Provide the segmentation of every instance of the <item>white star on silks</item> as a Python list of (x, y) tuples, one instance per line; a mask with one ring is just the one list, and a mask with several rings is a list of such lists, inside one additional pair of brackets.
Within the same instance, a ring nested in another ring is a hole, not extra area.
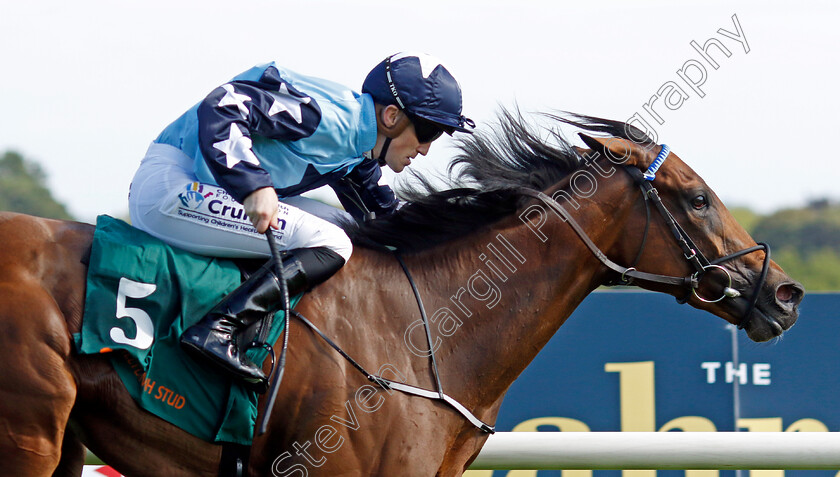
[(226, 84), (221, 87), (226, 91), (226, 93), (219, 102), (217, 107), (223, 107), (233, 105), (237, 107), (242, 115), (243, 118), (247, 118), (249, 112), (247, 107), (244, 105), (245, 101), (251, 101), (252, 98), (244, 94), (236, 93), (232, 84)]
[(400, 59), (411, 57), (417, 57), (421, 66), (421, 72), (424, 78), (428, 78), (437, 66), (442, 65), (442, 63), (438, 58), (424, 53), (416, 52), (404, 52), (396, 55), (391, 58), (392, 63)]
[(268, 115), (272, 116), (284, 111), (288, 113), (298, 124), (302, 124), (301, 104), (307, 104), (311, 101), (311, 97), (299, 98), (290, 94), (285, 83), (282, 83), (278, 92), (270, 92), (275, 101), (270, 108)]
[(259, 161), (251, 149), (252, 145), (251, 139), (243, 134), (239, 128), (235, 123), (231, 125), (228, 139), (213, 144), (214, 148), (223, 152), (226, 156), (226, 166), (231, 169), (240, 162), (247, 162), (259, 167)]

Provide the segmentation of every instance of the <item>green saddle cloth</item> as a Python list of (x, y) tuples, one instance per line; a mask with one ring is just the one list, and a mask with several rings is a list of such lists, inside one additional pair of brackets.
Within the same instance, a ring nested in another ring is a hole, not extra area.
[[(132, 397), (144, 409), (198, 437), (210, 442), (226, 442), (248, 445), (252, 442), (257, 415), (257, 396), (217, 371), (196, 362), (182, 351), (179, 345), (179, 337), (185, 329), (198, 321), (217, 303), (241, 283), (241, 273), (231, 260), (206, 257), (175, 249), (146, 233), (108, 215), (97, 218), (88, 272), (82, 331), (74, 336), (77, 351), (82, 354), (111, 353), (111, 362)], [(268, 341), (273, 344), (282, 332), (285, 322), (282, 310), (274, 318)], [(247, 354), (256, 363), (263, 363), (268, 353), (265, 349), (253, 348)], [(295, 306), (301, 297), (296, 297), (291, 303)]]

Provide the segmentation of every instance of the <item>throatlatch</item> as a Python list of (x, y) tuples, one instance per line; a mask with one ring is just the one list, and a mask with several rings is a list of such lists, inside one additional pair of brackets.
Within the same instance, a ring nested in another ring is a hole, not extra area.
[[(677, 277), (643, 272), (635, 269), (635, 260), (632, 266), (625, 267), (610, 260), (592, 241), (583, 229), (565, 208), (543, 192), (527, 188), (519, 189), (522, 194), (539, 199), (560, 215), (571, 227), (598, 260), (609, 269), (619, 274), (623, 284), (631, 284), (633, 279), (683, 287), (690, 290), (685, 297), (678, 298), (678, 302), (685, 303), (693, 293), (701, 301), (712, 303), (728, 298), (736, 298), (742, 295), (739, 291), (731, 288), (732, 280), (728, 270), (721, 266), (723, 262), (760, 250), (765, 252), (762, 269), (747, 308), (738, 323), (738, 328), (743, 329), (748, 323), (769, 270), (770, 250), (768, 244), (762, 243), (714, 260), (708, 260), (666, 207), (652, 184), (657, 171), (667, 158), (670, 151), (668, 145), (662, 144), (659, 153), (646, 171), (627, 166), (623, 168), (640, 188), (647, 208), (648, 201), (652, 202), (665, 221), (683, 252), (685, 258), (695, 270), (693, 274), (683, 277)], [(697, 292), (702, 278), (709, 270), (722, 270), (728, 278), (728, 285), (724, 287), (720, 297), (713, 299), (703, 298)], [(646, 223), (642, 246), (636, 257), (636, 262), (640, 256), (645, 244), (649, 224)], [(649, 212), (646, 219), (649, 223), (650, 218)]]

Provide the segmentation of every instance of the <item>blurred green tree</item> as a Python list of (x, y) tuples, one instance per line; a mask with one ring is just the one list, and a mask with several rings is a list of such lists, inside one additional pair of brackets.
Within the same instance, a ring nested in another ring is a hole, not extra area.
[(57, 201), (52, 195), (46, 184), (46, 175), (38, 164), (23, 157), (20, 153), (13, 151), (6, 151), (0, 158), (0, 210), (19, 212), (49, 218), (74, 220), (63, 204)]
[(771, 246), (774, 260), (796, 279), (801, 281), (808, 290), (840, 290), (840, 204), (834, 204), (825, 198), (811, 202), (805, 208), (781, 210), (758, 219), (750, 232), (757, 240), (766, 242)]

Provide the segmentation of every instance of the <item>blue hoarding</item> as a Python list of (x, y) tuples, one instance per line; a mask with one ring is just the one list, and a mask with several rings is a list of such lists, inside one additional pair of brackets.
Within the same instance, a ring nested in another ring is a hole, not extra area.
[[(716, 316), (677, 303), (669, 296), (643, 292), (600, 292), (589, 296), (508, 391), (497, 422), (498, 431), (731, 431), (803, 431), (840, 431), (840, 415), (834, 398), (840, 394), (840, 379), (835, 367), (840, 363), (840, 294), (810, 294), (803, 300), (799, 322), (780, 339), (766, 343), (755, 343)], [(811, 476), (840, 476), (837, 471), (751, 471), (752, 477)], [(538, 477), (561, 476), (561, 471), (495, 471), (493, 477)], [(629, 471), (628, 475), (640, 477), (684, 475), (682, 471)], [(618, 476), (620, 471), (594, 471), (595, 476)], [(697, 476), (712, 476), (716, 471), (693, 472)], [(734, 476), (735, 471), (722, 471), (719, 475)], [(566, 474), (582, 477), (584, 470)]]

